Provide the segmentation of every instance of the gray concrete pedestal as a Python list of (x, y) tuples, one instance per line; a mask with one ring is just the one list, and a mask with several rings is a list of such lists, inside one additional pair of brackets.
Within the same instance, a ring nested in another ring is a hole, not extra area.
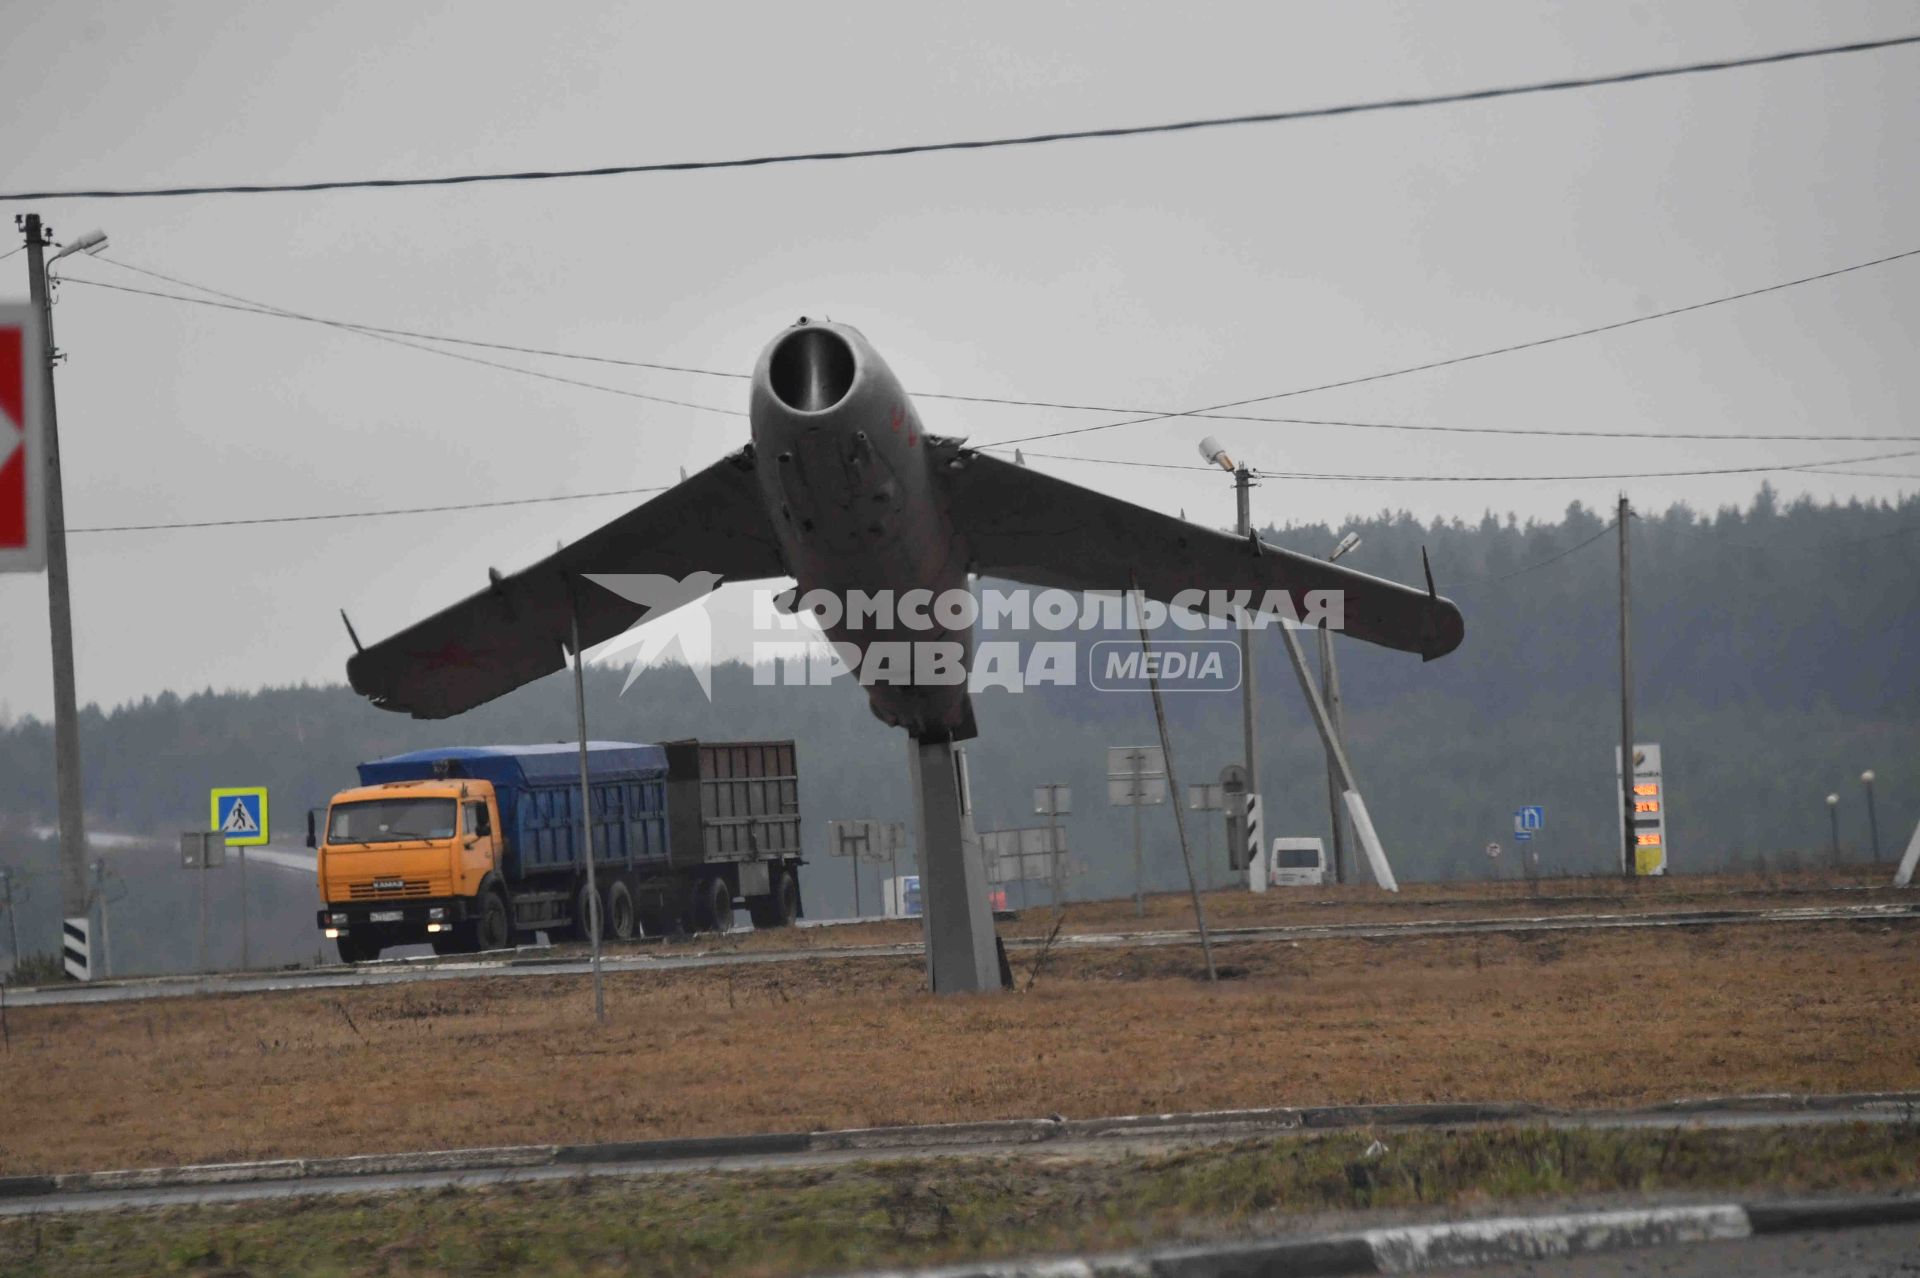
[(954, 746), (951, 741), (909, 741), (909, 765), (921, 869), (921, 891), (929, 986), (935, 994), (996, 991), (1002, 987), (983, 857), (968, 814), (963, 808)]

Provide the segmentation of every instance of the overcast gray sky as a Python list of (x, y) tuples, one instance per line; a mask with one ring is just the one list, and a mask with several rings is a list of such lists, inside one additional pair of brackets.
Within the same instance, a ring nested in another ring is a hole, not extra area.
[[(400, 191), (40, 204), (60, 238), (103, 226), (122, 260), (284, 306), (362, 322), (742, 372), (777, 329), (805, 313), (859, 324), (912, 389), (1174, 409), (1276, 392), (1611, 321), (1920, 246), (1920, 49), (1906, 48), (1707, 76), (1359, 117), (1022, 149), (738, 171)], [(1285, 109), (1727, 57), (1920, 30), (1920, 5), (1887, 3), (1087, 5), (88, 4), (10, 5), (0, 75), (14, 105), (0, 122), (8, 188), (246, 182), (580, 166), (877, 145)], [(68, 515), (72, 527), (486, 501), (666, 483), (745, 441), (745, 421), (552, 384), (315, 327), (67, 285), (55, 314)], [(627, 502), (604, 499), (514, 509), (260, 528), (72, 537), (80, 697), (109, 704), (161, 691), (340, 679), (348, 645), (334, 609), (347, 606), (366, 640), (382, 636), (619, 513)], [(1617, 333), (1272, 405), (1288, 415), (1552, 428), (1919, 434), (1920, 259)], [(1269, 469), (1473, 476), (1783, 464), (1887, 452), (1896, 445), (1527, 439), (1175, 420), (1065, 440), (1048, 452), (1188, 463), (1203, 432)], [(1406, 508), (1425, 518), (1499, 511), (1554, 518), (1572, 501), (1610, 503), (1616, 481), (1460, 484), (1274, 481), (1256, 493), (1258, 516), (1283, 523)], [(0, 577), (0, 700), (16, 715), (50, 710), (44, 578)], [(1046, 461), (1054, 472), (1162, 509), (1231, 516), (1225, 476)], [(922, 401), (928, 427), (984, 442), (1102, 419), (1081, 414)], [(504, 356), (565, 375), (738, 410), (742, 382)], [(1908, 478), (1773, 474), (1784, 493), (1889, 498), (1920, 487), (1920, 457), (1860, 467)], [(1749, 502), (1760, 475), (1627, 484), (1642, 508)], [(63, 262), (72, 277), (153, 286), (103, 261)], [(0, 295), (25, 296), (24, 255), (0, 265)]]

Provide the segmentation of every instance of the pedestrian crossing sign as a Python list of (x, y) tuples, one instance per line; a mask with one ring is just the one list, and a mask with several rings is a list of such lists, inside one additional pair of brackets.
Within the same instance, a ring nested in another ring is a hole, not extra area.
[(224, 835), (226, 846), (255, 846), (267, 844), (269, 836), (268, 813), (268, 793), (265, 787), (217, 788), (211, 791), (211, 829)]

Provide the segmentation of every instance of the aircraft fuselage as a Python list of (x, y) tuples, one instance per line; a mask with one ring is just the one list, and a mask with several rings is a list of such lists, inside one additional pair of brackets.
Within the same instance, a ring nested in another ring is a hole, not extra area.
[[(757, 476), (766, 506), (801, 597), (818, 589), (847, 600), (888, 591), (896, 602), (915, 591), (928, 599), (968, 587), (969, 551), (937, 494), (930, 454), (917, 410), (891, 370), (855, 328), (804, 319), (774, 340), (761, 355), (753, 376), (750, 410)], [(867, 682), (873, 710), (880, 719), (926, 740), (972, 735), (972, 719), (965, 681), (941, 683), (916, 678)], [(904, 626), (895, 608), (879, 621), (843, 608), (841, 616), (822, 618), (828, 638), (863, 655), (880, 643), (909, 662), (938, 651), (930, 645), (958, 644), (962, 668), (971, 662), (972, 627), (949, 628), (924, 611), (928, 626)]]

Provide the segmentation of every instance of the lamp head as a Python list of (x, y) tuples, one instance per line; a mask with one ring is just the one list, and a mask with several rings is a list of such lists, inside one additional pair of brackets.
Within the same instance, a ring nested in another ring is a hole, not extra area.
[(49, 259), (49, 264), (71, 254), (83, 252), (90, 254), (96, 254), (107, 246), (108, 238), (105, 232), (98, 228), (85, 233), (64, 246)]
[(1339, 542), (1328, 557), (1330, 562), (1336, 561), (1344, 555), (1357, 548), (1361, 543), (1361, 538), (1357, 533), (1348, 532)]
[(1219, 466), (1224, 470), (1231, 472), (1235, 469), (1235, 464), (1214, 436), (1207, 436), (1200, 441), (1198, 447), (1201, 455), (1208, 462)]
[(1875, 774), (1873, 770), (1869, 769), (1862, 772), (1861, 776), (1861, 780), (1864, 784), (1871, 785), (1875, 779)]
[(1839, 796), (1835, 793), (1831, 793), (1826, 796), (1826, 802), (1829, 807), (1836, 807), (1839, 801)]

